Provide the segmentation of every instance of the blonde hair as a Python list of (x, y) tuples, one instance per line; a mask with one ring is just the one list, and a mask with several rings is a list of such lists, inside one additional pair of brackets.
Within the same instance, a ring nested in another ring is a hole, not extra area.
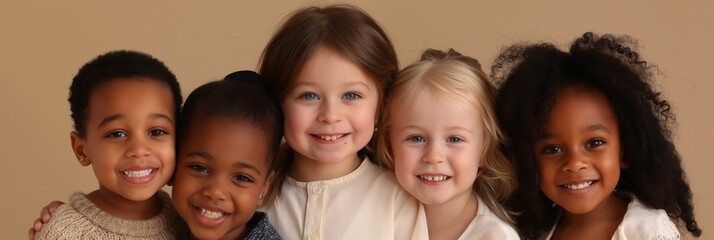
[(386, 105), (379, 121), (378, 134), (376, 149), (377, 158), (381, 166), (392, 169), (394, 165), (394, 159), (391, 153), (390, 133), (391, 110), (395, 107), (410, 102), (414, 102), (424, 90), (430, 90), (442, 93), (446, 96), (452, 96), (455, 100), (470, 104), (480, 111), (485, 130), (483, 151), (481, 155), (481, 165), (473, 187), (474, 191), (498, 217), (512, 225), (511, 213), (501, 206), (515, 190), (517, 186), (514, 167), (506, 158), (499, 148), (499, 144), (503, 139), (502, 133), (498, 126), (496, 114), (493, 107), (496, 96), (496, 89), (491, 85), (477, 60), (470, 57), (464, 56), (452, 49), (447, 52), (429, 49), (422, 54), (421, 60), (410, 65), (401, 71), (393, 83), (387, 91)]

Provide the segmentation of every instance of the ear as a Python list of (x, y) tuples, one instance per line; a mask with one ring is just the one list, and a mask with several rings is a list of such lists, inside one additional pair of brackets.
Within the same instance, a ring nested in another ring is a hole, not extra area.
[(266, 178), (266, 180), (260, 190), (258, 200), (258, 206), (262, 206), (264, 202), (264, 200), (269, 190), (269, 188), (273, 180), (275, 175), (274, 172), (271, 172)]
[(88, 157), (86, 151), (86, 141), (78, 132), (74, 131), (73, 130), (70, 134), (70, 138), (72, 147), (72, 149), (79, 163), (83, 166), (87, 166), (91, 164), (91, 160)]

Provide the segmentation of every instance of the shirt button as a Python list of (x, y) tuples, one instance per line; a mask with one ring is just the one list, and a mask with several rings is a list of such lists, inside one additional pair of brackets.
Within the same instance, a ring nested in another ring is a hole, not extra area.
[(322, 188), (318, 186), (316, 188), (315, 186), (312, 190), (313, 194), (320, 194), (322, 192)]
[(317, 240), (319, 239), (317, 235), (314, 233), (312, 233), (308, 236), (308, 240)]

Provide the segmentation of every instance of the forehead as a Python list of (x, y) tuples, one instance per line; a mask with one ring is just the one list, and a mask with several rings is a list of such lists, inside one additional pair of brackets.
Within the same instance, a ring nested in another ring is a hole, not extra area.
[(202, 116), (194, 116), (190, 121), (183, 136), (181, 137), (179, 147), (179, 152), (183, 155), (193, 151), (199, 151), (206, 152), (218, 159), (227, 163), (232, 164), (240, 161), (253, 163), (256, 166), (266, 167), (269, 152), (268, 136), (260, 129), (251, 124), (247, 121), (236, 120), (227, 117), (213, 116), (205, 118)]
[[(89, 115), (121, 114), (127, 112), (141, 112), (141, 110), (150, 111), (153, 113), (173, 113), (173, 97), (170, 90), (167, 85), (159, 81), (147, 78), (120, 78), (108, 81), (97, 86), (92, 90), (89, 100)], [(167, 114), (173, 118), (174, 114)]]
[(420, 123), (423, 124), (437, 124), (453, 126), (469, 126), (480, 125), (482, 121), (481, 112), (477, 107), (463, 99), (460, 99), (447, 93), (425, 88), (425, 89), (411, 93), (402, 100), (394, 103), (390, 108), (393, 118), (393, 124), (398, 125), (401, 123), (408, 124)]
[(569, 87), (556, 92), (555, 101), (550, 111), (547, 128), (562, 128), (566, 126), (590, 126), (598, 124), (604, 124), (617, 127), (617, 120), (613, 110), (606, 96), (594, 89), (583, 87)]
[(370, 88), (376, 88), (378, 81), (374, 78), (359, 65), (342, 54), (327, 47), (320, 46), (310, 55), (300, 70), (294, 82), (294, 85), (303, 84), (311, 84), (327, 86), (338, 86), (343, 84), (360, 83), (365, 85)]

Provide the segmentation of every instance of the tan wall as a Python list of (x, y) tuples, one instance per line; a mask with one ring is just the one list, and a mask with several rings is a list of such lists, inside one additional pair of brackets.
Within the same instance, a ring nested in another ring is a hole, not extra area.
[[(22, 239), (42, 206), (54, 199), (65, 200), (73, 190), (91, 191), (97, 187), (91, 168), (80, 167), (71, 152), (69, 138), (71, 127), (67, 99), (70, 80), (81, 65), (98, 54), (115, 49), (133, 49), (147, 52), (163, 60), (179, 78), (185, 95), (201, 83), (219, 78), (236, 69), (254, 69), (261, 51), (274, 29), (286, 14), (299, 7), (315, 4), (325, 5), (331, 1), (231, 1), (180, 2), (165, 1), (0, 1), (0, 159), (3, 165), (0, 176), (0, 227), (0, 239)], [(453, 48), (480, 59), (487, 67), (502, 46), (517, 40), (545, 40), (565, 44), (585, 31), (627, 33), (641, 40), (644, 58), (658, 65), (664, 74), (657, 82), (674, 105), (679, 125), (675, 136), (676, 144), (683, 158), (694, 193), (697, 217), (707, 237), (714, 226), (714, 193), (705, 183), (712, 182), (714, 174), (708, 172), (714, 164), (707, 149), (714, 143), (713, 111), (714, 89), (711, 73), (711, 58), (714, 54), (714, 15), (712, 4), (692, 1), (586, 1), (597, 5), (575, 5), (568, 1), (457, 1), (447, 3), (403, 1), (355, 1), (383, 25), (395, 43), (403, 66), (416, 59), (424, 48)]]

